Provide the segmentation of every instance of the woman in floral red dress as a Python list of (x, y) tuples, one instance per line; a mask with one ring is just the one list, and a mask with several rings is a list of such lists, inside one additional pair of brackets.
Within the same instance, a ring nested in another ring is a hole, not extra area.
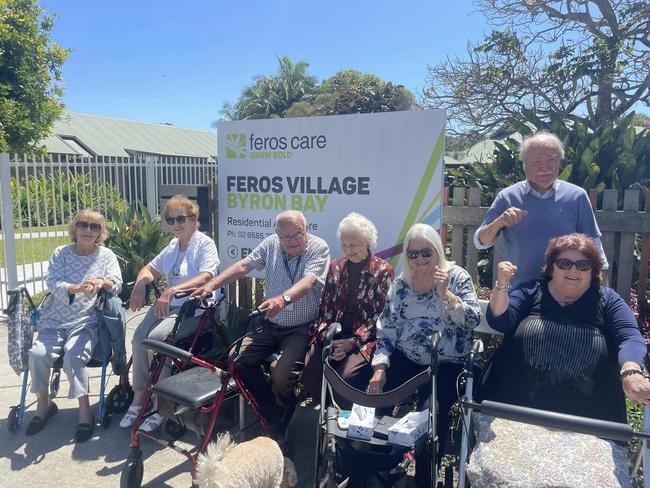
[(353, 212), (346, 216), (340, 223), (337, 232), (344, 255), (331, 261), (320, 309), (320, 320), (311, 341), (303, 374), (303, 381), (306, 391), (315, 399), (320, 399), (320, 391), (323, 366), (322, 361), (322, 339), (331, 323), (340, 323), (343, 331), (332, 341), (332, 364), (344, 380), (358, 389), (364, 390), (372, 373), (370, 364), (376, 341), (376, 321), (384, 307), (386, 295), (393, 279), (393, 271), (389, 263), (372, 254), (371, 250), (377, 243), (377, 232), (373, 223), (363, 216)]

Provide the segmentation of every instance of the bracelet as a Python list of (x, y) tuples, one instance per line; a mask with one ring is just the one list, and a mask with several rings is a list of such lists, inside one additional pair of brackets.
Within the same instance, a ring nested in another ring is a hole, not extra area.
[(511, 286), (511, 285), (509, 282), (506, 286), (502, 286), (497, 279), (494, 284), (494, 288), (497, 292), (502, 293), (506, 293), (510, 290)]
[(620, 373), (620, 378), (621, 380), (629, 376), (638, 374), (643, 376), (646, 378), (648, 377), (647, 373), (640, 369), (628, 368), (629, 369), (622, 370)]

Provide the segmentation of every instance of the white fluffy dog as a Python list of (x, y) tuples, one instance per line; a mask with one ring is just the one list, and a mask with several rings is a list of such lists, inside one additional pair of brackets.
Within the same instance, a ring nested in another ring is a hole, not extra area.
[(198, 456), (196, 479), (200, 488), (291, 488), (297, 485), (297, 477), (294, 465), (290, 459), (283, 457), (280, 447), (275, 441), (267, 437), (261, 436), (249, 441), (237, 444), (231, 440), (229, 433), (219, 434), (216, 442), (209, 445), (204, 453)]

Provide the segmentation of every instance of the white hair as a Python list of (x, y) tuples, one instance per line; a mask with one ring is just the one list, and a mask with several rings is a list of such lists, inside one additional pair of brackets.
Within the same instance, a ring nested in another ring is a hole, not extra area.
[(342, 231), (353, 231), (358, 233), (363, 237), (366, 242), (368, 247), (371, 249), (375, 247), (377, 243), (377, 230), (375, 225), (371, 221), (361, 214), (355, 212), (351, 212), (340, 221), (337, 231), (337, 237), (340, 241)]
[(280, 213), (276, 217), (275, 229), (277, 229), (281, 221), (292, 221), (292, 222), (296, 220), (300, 221), (304, 229), (308, 228), (307, 227), (307, 222), (306, 218), (302, 212), (294, 210), (288, 210)]
[[(430, 244), (438, 256), (438, 266), (441, 270), (446, 271), (450, 269), (454, 264), (454, 262), (445, 260), (444, 248), (439, 234), (434, 228), (429, 225), (421, 223), (417, 223), (410, 228), (405, 237), (403, 248), (403, 253), (405, 260), (408, 260), (407, 251), (410, 241), (417, 237), (422, 238)], [(407, 261), (399, 277), (403, 280), (410, 286), (412, 286), (411, 277), (411, 272)]]
[(555, 146), (560, 154), (560, 159), (564, 159), (565, 154), (564, 149), (564, 145), (557, 135), (545, 130), (542, 130), (532, 135), (525, 137), (522, 142), (519, 149), (519, 159), (525, 163), (528, 151), (532, 147), (545, 146), (550, 144)]

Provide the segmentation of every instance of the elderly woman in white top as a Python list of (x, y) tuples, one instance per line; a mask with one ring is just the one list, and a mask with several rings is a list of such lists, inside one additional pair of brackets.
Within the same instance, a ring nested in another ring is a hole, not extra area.
[(107, 236), (105, 217), (98, 212), (86, 209), (78, 212), (69, 225), (69, 232), (72, 244), (60, 246), (54, 252), (50, 260), (46, 282), (50, 294), (43, 305), (37, 338), (29, 352), (29, 369), (32, 374), (31, 392), (36, 393), (37, 403), (36, 412), (26, 430), (26, 435), (34, 435), (42, 430), (50, 418), (58, 412), (56, 404), (48, 399), (48, 388), (50, 369), (63, 352), (63, 369), (69, 380), (68, 398), (77, 398), (79, 402), (79, 423), (75, 436), (76, 442), (83, 442), (91, 438), (94, 428), (94, 420), (88, 400), (89, 382), (86, 365), (91, 358), (92, 350), (98, 339), (98, 323), (94, 307), (98, 292), (103, 289), (115, 295), (121, 290), (122, 279), (118, 261), (112, 251), (102, 245)]
[(448, 425), (448, 412), (456, 397), (456, 379), (462, 368), (462, 360), (471, 347), (472, 330), (479, 324), (481, 317), (480, 305), (470, 276), (465, 270), (446, 260), (440, 236), (430, 225), (416, 223), (407, 233), (403, 247), (407, 262), (405, 269), (395, 280), (389, 291), (384, 309), (377, 322), (378, 344), (372, 361), (373, 375), (369, 383), (368, 392), (372, 394), (395, 388), (429, 366), (431, 355), (431, 336), (434, 330), (442, 333), (439, 349), (440, 365), (438, 372), (436, 397), (438, 404), (437, 424), (441, 447), (443, 446)]
[[(132, 404), (120, 422), (121, 427), (130, 428), (142, 408), (149, 381), (149, 372), (150, 364), (148, 350), (140, 344), (146, 338), (164, 340), (172, 331), (176, 318), (181, 306), (186, 299), (175, 299), (174, 295), (180, 291), (192, 289), (203, 285), (218, 274), (219, 260), (216, 246), (213, 240), (198, 230), (198, 205), (181, 194), (167, 200), (163, 213), (163, 218), (175, 236), (164, 250), (140, 271), (130, 297), (130, 307), (132, 311), (138, 311), (145, 305), (145, 286), (164, 275), (168, 286), (148, 312), (142, 322), (135, 331), (132, 341), (132, 354), (134, 398)], [(178, 337), (185, 337), (194, 332), (199, 325), (200, 317), (184, 319), (178, 332)], [(161, 426), (163, 418), (156, 413), (145, 419), (139, 429), (149, 432)], [(169, 373), (166, 367), (161, 377)]]

